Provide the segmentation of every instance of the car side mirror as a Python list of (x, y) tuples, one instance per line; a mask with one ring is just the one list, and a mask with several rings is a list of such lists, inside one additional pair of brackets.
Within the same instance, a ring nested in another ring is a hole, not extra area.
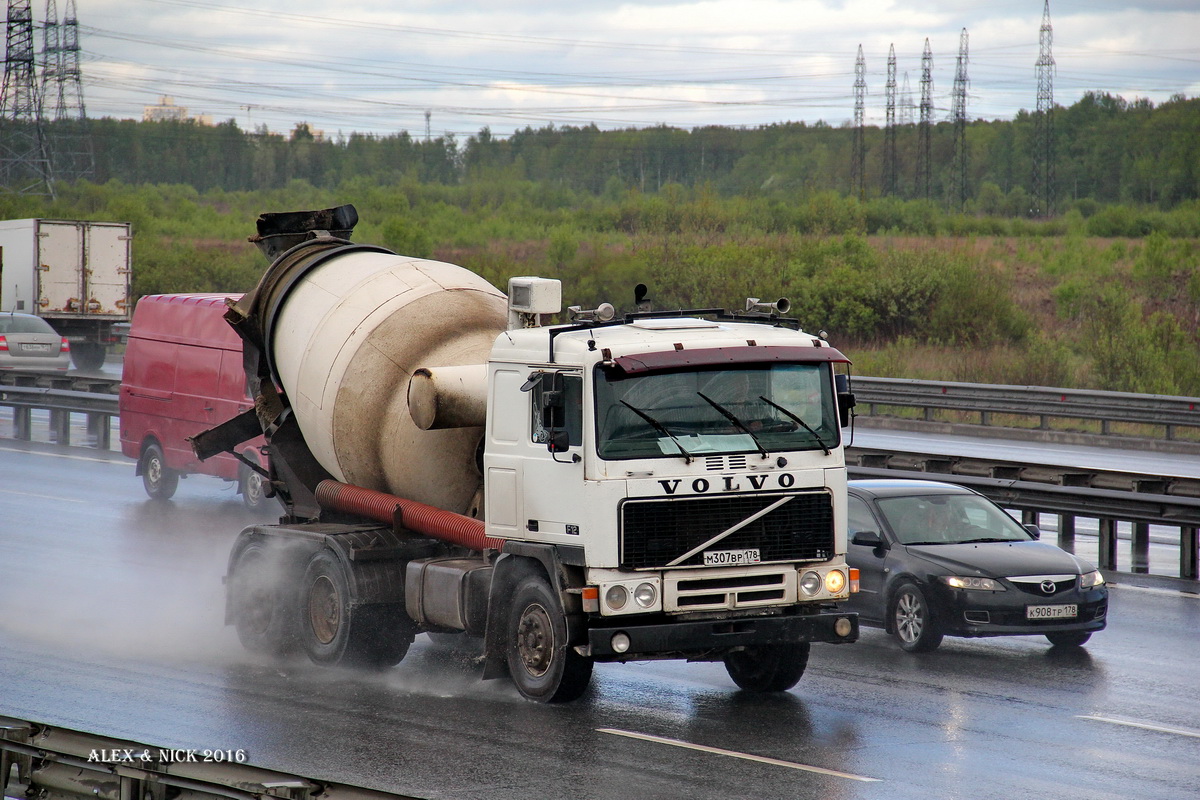
[(852, 544), (862, 546), (875, 548), (886, 547), (885, 543), (880, 535), (877, 531), (869, 530), (855, 532), (851, 540)]
[(1036, 540), (1040, 540), (1041, 536), (1041, 532), (1039, 526), (1033, 523), (1023, 524), (1024, 529)]

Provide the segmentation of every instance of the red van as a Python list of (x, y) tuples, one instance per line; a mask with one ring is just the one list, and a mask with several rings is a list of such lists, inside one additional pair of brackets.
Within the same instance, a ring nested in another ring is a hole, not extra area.
[[(223, 318), (227, 299), (238, 300), (241, 294), (175, 294), (143, 296), (136, 305), (128, 338), (119, 397), (120, 435), (122, 453), (137, 460), (137, 471), (150, 498), (167, 499), (174, 495), (179, 479), (190, 474), (206, 474), (235, 482), (246, 506), (256, 508), (265, 503), (265, 478), (229, 454), (222, 454), (200, 463), (186, 439), (233, 417), (252, 406), (243, 369), (241, 340)], [(242, 455), (262, 468), (266, 464), (266, 442), (260, 437), (247, 442)]]

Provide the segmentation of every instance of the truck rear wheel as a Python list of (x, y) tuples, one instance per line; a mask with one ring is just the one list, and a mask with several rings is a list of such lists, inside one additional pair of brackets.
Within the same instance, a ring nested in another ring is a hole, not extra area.
[(280, 552), (261, 542), (252, 542), (242, 550), (230, 575), (230, 604), (233, 622), (241, 643), (248, 651), (274, 656), (284, 656), (296, 650), (295, 604), (287, 595), (285, 587), (291, 582)]
[(89, 371), (99, 370), (103, 367), (106, 356), (105, 346), (102, 344), (85, 342), (71, 345), (71, 361), (77, 369)]
[(178, 486), (179, 478), (179, 473), (166, 466), (164, 454), (160, 445), (156, 443), (149, 443), (144, 449), (141, 456), (140, 469), (144, 487), (149, 497), (163, 500), (170, 499), (174, 494)]
[(325, 549), (313, 554), (305, 571), (300, 600), (300, 643), (312, 661), (319, 664), (379, 669), (395, 665), (403, 659), (414, 637), (413, 627), (401, 608), (383, 604), (352, 606), (348, 578), (345, 567), (332, 551)]
[(796, 685), (805, 672), (810, 650), (810, 642), (800, 642), (749, 646), (727, 654), (724, 659), (727, 672), (733, 681), (742, 689), (754, 692), (776, 692), (787, 691)]
[(568, 644), (566, 618), (559, 599), (541, 575), (528, 575), (517, 585), (508, 619), (509, 642), (507, 649), (507, 661), (510, 673), (519, 692), (527, 699), (547, 703), (568, 702), (578, 698), (587, 688), (593, 668), (592, 660), (579, 655)]

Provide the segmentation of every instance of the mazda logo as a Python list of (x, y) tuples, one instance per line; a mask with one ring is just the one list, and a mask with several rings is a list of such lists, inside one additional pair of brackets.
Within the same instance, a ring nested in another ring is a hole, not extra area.
[(1056, 590), (1056, 585), (1054, 581), (1050, 580), (1044, 580), (1040, 583), (1040, 587), (1044, 594), (1049, 595), (1053, 594)]

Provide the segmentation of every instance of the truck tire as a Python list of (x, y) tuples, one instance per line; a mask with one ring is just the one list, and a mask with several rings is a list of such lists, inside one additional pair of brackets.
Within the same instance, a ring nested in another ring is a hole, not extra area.
[(78, 370), (93, 371), (101, 369), (104, 364), (106, 356), (105, 345), (97, 343), (79, 343), (71, 346), (71, 361)]
[(314, 554), (309, 561), (301, 584), (299, 637), (301, 646), (313, 662), (324, 665), (380, 669), (398, 664), (405, 656), (414, 638), (413, 626), (399, 606), (375, 605), (352, 606), (346, 569), (336, 555), (326, 548)]
[(1056, 632), (1045, 634), (1052, 646), (1059, 647), (1079, 647), (1086, 643), (1091, 637), (1091, 632)]
[(170, 499), (174, 494), (178, 486), (180, 474), (166, 466), (165, 459), (161, 446), (154, 442), (150, 442), (143, 450), (139, 466), (145, 490), (148, 496), (154, 499), (163, 500)]
[(905, 582), (897, 590), (890, 605), (890, 611), (892, 630), (899, 640), (901, 648), (908, 652), (929, 652), (934, 650), (942, 643), (943, 635), (933, 617), (932, 610), (923, 591), (915, 583)]
[(248, 651), (277, 657), (291, 654), (297, 649), (296, 612), (294, 596), (289, 598), (286, 588), (292, 581), (280, 552), (264, 542), (252, 542), (243, 549), (231, 572), (229, 585), (232, 620), (241, 643)]
[(510, 674), (519, 692), (527, 699), (547, 703), (570, 702), (583, 694), (589, 684), (594, 661), (579, 655), (568, 643), (566, 619), (561, 602), (544, 577), (536, 573), (523, 578), (516, 587), (508, 618), (507, 662)]
[(726, 670), (732, 680), (742, 689), (753, 692), (784, 692), (795, 686), (804, 674), (809, 656), (810, 642), (801, 642), (750, 646), (727, 654), (724, 659)]
[[(244, 464), (239, 464), (238, 473), (238, 490), (246, 507), (250, 509), (260, 509), (267, 503), (268, 499), (266, 492), (266, 479), (260, 474)], [(253, 458), (252, 454), (247, 456)]]

